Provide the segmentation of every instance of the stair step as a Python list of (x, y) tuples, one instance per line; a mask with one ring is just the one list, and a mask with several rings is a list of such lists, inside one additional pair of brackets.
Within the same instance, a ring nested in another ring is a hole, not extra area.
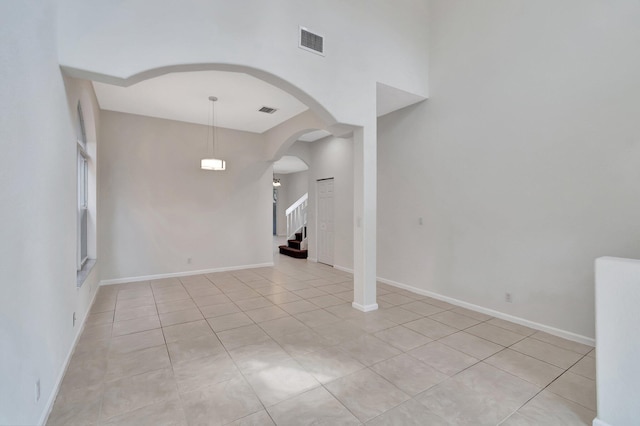
[(291, 257), (303, 259), (306, 259), (308, 255), (308, 251), (306, 250), (294, 249), (296, 248), (289, 247), (285, 245), (280, 245), (279, 248), (280, 253)]
[(302, 234), (300, 231), (299, 233), (295, 233), (295, 240), (298, 241), (302, 241)]
[(301, 243), (303, 243), (299, 240), (288, 240), (288, 246), (291, 248), (300, 249), (301, 247)]

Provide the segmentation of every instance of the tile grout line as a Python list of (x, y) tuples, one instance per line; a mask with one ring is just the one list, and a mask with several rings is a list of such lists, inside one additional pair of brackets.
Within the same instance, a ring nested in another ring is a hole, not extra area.
[[(456, 314), (461, 315), (479, 322), (477, 323), (461, 329), (449, 325), (436, 319), (430, 317), (434, 315), (445, 312), (452, 312), (458, 307), (454, 306), (443, 310), (439, 312), (433, 313), (429, 315), (424, 315), (418, 312), (413, 311), (405, 309), (406, 310), (420, 316), (418, 320), (422, 318), (428, 318), (432, 320), (440, 323), (449, 327), (455, 328), (457, 330), (455, 332), (448, 335), (432, 341), (424, 345), (427, 345), (434, 342), (438, 342), (447, 337), (451, 335), (459, 333), (463, 331), (476, 338), (487, 342), (495, 344), (503, 348), (496, 352), (461, 370), (452, 376), (448, 377), (445, 381), (454, 377), (468, 369), (482, 362), (496, 354), (510, 348), (514, 345), (529, 337), (543, 343), (548, 344), (567, 351), (576, 353), (573, 351), (557, 345), (540, 340), (534, 337), (535, 331), (533, 334), (526, 336), (522, 336), (522, 338), (512, 343), (508, 346), (504, 346), (500, 344), (476, 335), (472, 333), (468, 333), (467, 330), (478, 325), (486, 323), (494, 318), (492, 317), (488, 318), (484, 320), (480, 320), (464, 314), (465, 313), (453, 312)], [(207, 318), (206, 319), (203, 313), (201, 307), (196, 304), (196, 307), (202, 316), (204, 321), (206, 321), (208, 326), (212, 331), (220, 343), (223, 347), (227, 355), (232, 361), (234, 365), (240, 374), (243, 378), (250, 386), (253, 390), (253, 386), (248, 381), (244, 373), (238, 366), (234, 359), (230, 355), (228, 350), (224, 344), (220, 340), (216, 333), (213, 329)], [(270, 334), (259, 324), (263, 322), (267, 322), (270, 320), (257, 322), (246, 314), (247, 311), (251, 311), (251, 309), (247, 310), (243, 309), (236, 304), (234, 300), (230, 302), (241, 310), (238, 312), (243, 314), (251, 320), (251, 324), (244, 325), (257, 325), (270, 339), (275, 341), (275, 342), (281, 349), (295, 360), (291, 354), (287, 351), (282, 348), (281, 344)], [(518, 408), (514, 412), (521, 408), (538, 395), (544, 390), (546, 389), (560, 377), (572, 368), (579, 362), (589, 355), (589, 352), (585, 354), (578, 353), (581, 357), (570, 366), (567, 368), (558, 376)], [(394, 325), (387, 326), (380, 329), (371, 330), (363, 329), (360, 326), (362, 336), (371, 336), (376, 338), (375, 333), (377, 333), (394, 327), (401, 326), (412, 321), (398, 322), (391, 320), (387, 320)], [(353, 318), (347, 317), (343, 318), (336, 315), (332, 311), (327, 311), (326, 307), (316, 305), (317, 309), (312, 310), (317, 311), (322, 310), (328, 314), (336, 316), (344, 321), (354, 320), (360, 318), (352, 317)], [(165, 327), (162, 324), (160, 320), (159, 322), (161, 323), (160, 328), (163, 333), (163, 339), (166, 351), (173, 371), (174, 363), (172, 358), (168, 351), (168, 344), (164, 335), (163, 331)], [(386, 308), (382, 308), (381, 311), (385, 309), (398, 308), (404, 309), (403, 306), (416, 302), (421, 301), (428, 304), (428, 302), (423, 301), (426, 299), (416, 299), (409, 302), (398, 305), (393, 305)], [(253, 291), (260, 295), (255, 297), (259, 297), (266, 298), (265, 295), (256, 291), (256, 288), (247, 285), (247, 282), (246, 282), (232, 274), (231, 275), (244, 285), (248, 287)], [(148, 284), (151, 289), (152, 296), (154, 301), (154, 306), (158, 319), (160, 315), (157, 307), (158, 303), (156, 299), (156, 290)], [(292, 314), (287, 311), (287, 316), (294, 319), (302, 324), (312, 332), (315, 332), (314, 327), (310, 327)], [(283, 286), (289, 284), (286, 279), (279, 283), (272, 281), (268, 277), (263, 277), (265, 280), (270, 282), (270, 286), (274, 285), (277, 286)], [(293, 292), (306, 290), (303, 288), (296, 290), (290, 290), (289, 288), (283, 287), (288, 292), (298, 297), (302, 300), (307, 301), (314, 297), (306, 298), (299, 296)], [(113, 315), (112, 328), (109, 339), (109, 348), (112, 342), (113, 337), (113, 324), (115, 324), (115, 314), (116, 310), (114, 305), (114, 311)], [(220, 293), (226, 296), (226, 292), (220, 288), (204, 273), (205, 278), (216, 288), (222, 292)], [(275, 405), (288, 400), (299, 396), (316, 388), (314, 387), (277, 403), (272, 405)], [(189, 296), (189, 300), (195, 303), (195, 300), (189, 291), (188, 292), (184, 286), (184, 283), (178, 279), (181, 284), (181, 287), (186, 291)], [(388, 382), (385, 378), (381, 376), (371, 369), (371, 366), (366, 366), (363, 368), (372, 372), (384, 380)], [(498, 325), (488, 324), (501, 329), (516, 334), (520, 334), (514, 331), (498, 326)], [(333, 396), (337, 401), (337, 397), (330, 392), (323, 383), (318, 382), (320, 387), (322, 387)], [(271, 419), (273, 420), (268, 410), (260, 398), (258, 397), (264, 410), (265, 410)], [(102, 404), (104, 401), (104, 393), (102, 399), (100, 406), (98, 421), (100, 421), (100, 417), (102, 414)], [(500, 370), (508, 374), (521, 380), (524, 380), (515, 375), (496, 367)], [(240, 326), (236, 327), (233, 327), (227, 330), (221, 330), (221, 332), (232, 330), (239, 328), (244, 326)], [(326, 279), (321, 277), (311, 278), (303, 281), (309, 281), (317, 279)], [(526, 354), (523, 354), (544, 363), (551, 364)], [(338, 347), (343, 343), (338, 343), (335, 345), (331, 345), (327, 347), (328, 348), (334, 347)], [(398, 348), (402, 354), (406, 354), (412, 356), (408, 352)], [(273, 305), (282, 309), (280, 305), (283, 304), (277, 304), (269, 300)], [(339, 403), (348, 411), (353, 415), (351, 411), (338, 400)], [(325, 348), (323, 348), (308, 352), (311, 353), (316, 352), (327, 348)], [(188, 321), (184, 323), (171, 324), (176, 325), (188, 323), (194, 321)], [(178, 395), (182, 404), (181, 394), (178, 390)], [(390, 410), (403, 403), (400, 403), (388, 409)], [(440, 343), (450, 348), (446, 343), (440, 342)], [(385, 410), (384, 412), (375, 417), (377, 417), (383, 414), (389, 410)], [(253, 413), (241, 418), (245, 418), (256, 413)], [(393, 383), (389, 382), (393, 387), (397, 387)], [(169, 303), (173, 301), (167, 301), (162, 303)], [(309, 311), (304, 311), (296, 314), (304, 313)], [(305, 373), (310, 374), (306, 369), (305, 368)], [(316, 288), (314, 285), (308, 288)], [(458, 349), (451, 347), (452, 349), (458, 351)], [(116, 305), (118, 299), (116, 294)], [(522, 353), (513, 349), (511, 349), (519, 353)], [(414, 398), (409, 395), (411, 400)], [(420, 335), (425, 335), (419, 332), (418, 332)], [(577, 376), (585, 377), (579, 374)], [(400, 294), (402, 293), (395, 292), (396, 294)], [(328, 296), (333, 294), (327, 293)], [(405, 327), (409, 330), (416, 331)], [(389, 294), (393, 294), (394, 292), (390, 292)], [(513, 414), (512, 412), (507, 418)], [(315, 305), (315, 303), (311, 302), (310, 303)], [(335, 306), (344, 304), (341, 303)], [(240, 299), (243, 300), (249, 300), (247, 299)], [(431, 339), (428, 335), (427, 338)], [(587, 377), (584, 378), (591, 380)], [(318, 297), (324, 297), (323, 295)], [(385, 362), (383, 360), (379, 362)], [(175, 382), (175, 376), (174, 378), (174, 384)], [(331, 285), (336, 285), (334, 284), (328, 284)], [(118, 293), (121, 291), (123, 290), (119, 290)], [(125, 333), (128, 334), (133, 334), (131, 333)], [(355, 372), (350, 374), (355, 374)], [(350, 376), (348, 375), (343, 377)], [(334, 305), (328, 306), (330, 307)], [(277, 318), (273, 320), (277, 320)], [(339, 380), (339, 378), (335, 380)], [(581, 406), (583, 405), (577, 404)], [(354, 415), (354, 417), (358, 417)], [(104, 377), (103, 382), (104, 384)]]
[[(154, 299), (154, 304), (160, 325), (160, 331), (161, 331), (164, 343), (164, 347), (168, 357), (172, 374), (172, 380), (180, 405), (181, 410), (184, 416), (184, 420), (187, 421), (187, 417), (186, 413), (184, 409), (184, 403), (180, 392), (178, 388), (176, 379), (175, 378), (174, 363), (168, 348), (168, 344), (164, 332), (164, 328), (162, 322), (160, 318), (160, 314), (157, 307), (158, 303), (155, 297), (155, 292), (152, 286), (150, 285), (152, 291), (152, 295)], [(152, 403), (144, 407), (147, 407), (155, 404)], [(183, 288), (182, 281), (178, 280)]]
[[(549, 383), (545, 386), (538, 392), (530, 398), (523, 404), (517, 409), (504, 419), (503, 422), (506, 420), (516, 412), (523, 408), (524, 406), (549, 387), (561, 377), (565, 374), (582, 359), (588, 355), (585, 354)], [(577, 402), (567, 398), (561, 395), (559, 395), (551, 391), (548, 391), (561, 398), (574, 403), (578, 405), (591, 411), (595, 411), (590, 408), (583, 405)]]
[[(176, 391), (182, 414), (185, 421), (188, 424), (187, 414), (184, 408), (184, 402), (182, 398), (182, 395), (178, 387), (175, 377), (174, 361), (169, 350), (168, 345), (169, 344), (166, 340), (166, 337), (164, 332), (164, 328), (160, 320), (161, 327), (160, 328), (162, 335), (165, 347), (169, 360), (171, 368), (173, 381)], [(158, 316), (160, 315), (157, 308), (157, 301), (156, 304), (156, 311), (158, 312)], [(154, 296), (154, 302), (155, 300), (155, 294)], [(150, 404), (149, 406), (154, 404)], [(152, 292), (153, 295), (153, 289)]]
[[(245, 383), (249, 386), (253, 393), (255, 397), (261, 404), (262, 408), (272, 421), (275, 425), (276, 424), (263, 402), (259, 397), (256, 392), (253, 386), (250, 382), (246, 377), (244, 373), (230, 354), (228, 349), (220, 339), (216, 332), (212, 328), (210, 323), (205, 319), (205, 321), (220, 343), (225, 351), (225, 352), (242, 378)], [(251, 413), (246, 416), (240, 417), (243, 418), (248, 417), (254, 414), (260, 412), (258, 411)], [(216, 285), (212, 282), (213, 285), (220, 290)], [(257, 325), (255, 321), (253, 325)], [(236, 419), (231, 422), (238, 420), (240, 419)], [(228, 422), (227, 424), (232, 423)]]

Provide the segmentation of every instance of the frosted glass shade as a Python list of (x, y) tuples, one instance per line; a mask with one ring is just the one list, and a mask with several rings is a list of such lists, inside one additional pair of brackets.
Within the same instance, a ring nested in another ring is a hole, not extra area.
[(201, 160), (201, 169), (206, 170), (222, 171), (226, 169), (226, 163), (224, 160), (212, 158), (206, 158)]

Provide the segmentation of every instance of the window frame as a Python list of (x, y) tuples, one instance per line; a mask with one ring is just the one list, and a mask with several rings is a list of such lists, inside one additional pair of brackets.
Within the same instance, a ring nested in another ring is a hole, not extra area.
[(77, 237), (77, 270), (81, 271), (84, 266), (89, 259), (88, 252), (88, 220), (89, 210), (88, 206), (89, 202), (89, 179), (89, 165), (90, 157), (86, 150), (87, 141), (84, 117), (81, 104), (78, 101), (77, 108), (80, 138), (77, 141)]

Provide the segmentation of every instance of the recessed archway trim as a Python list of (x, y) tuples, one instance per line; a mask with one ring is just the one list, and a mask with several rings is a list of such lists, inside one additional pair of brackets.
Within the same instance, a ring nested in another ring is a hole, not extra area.
[(206, 71), (211, 70), (233, 72), (239, 72), (249, 74), (285, 91), (295, 97), (310, 108), (328, 127), (337, 124), (335, 117), (325, 108), (311, 96), (302, 89), (278, 76), (260, 69), (243, 65), (235, 64), (211, 63), (198, 63), (196, 64), (182, 64), (166, 66), (150, 69), (125, 78), (114, 77), (99, 73), (67, 67), (61, 67), (65, 74), (72, 77), (90, 80), (125, 87), (156, 77), (170, 73), (183, 72)]

